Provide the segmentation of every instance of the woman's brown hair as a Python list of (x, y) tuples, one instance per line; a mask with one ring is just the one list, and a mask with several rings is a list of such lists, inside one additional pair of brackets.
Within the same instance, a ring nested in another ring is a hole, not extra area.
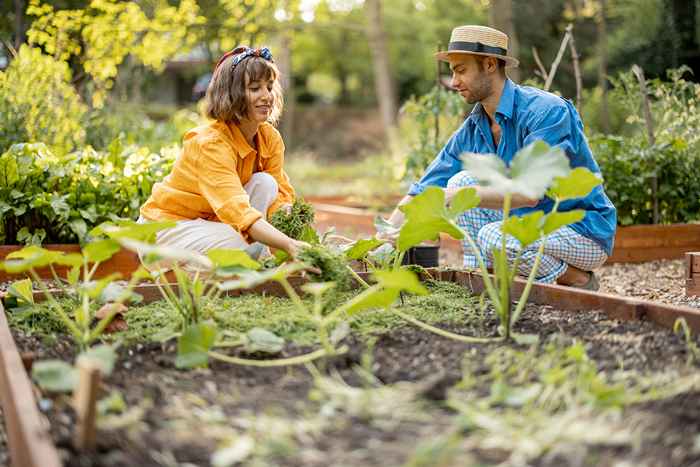
[(280, 74), (278, 69), (274, 63), (259, 56), (251, 56), (244, 59), (234, 66), (233, 62), (237, 54), (225, 58), (216, 68), (206, 92), (206, 116), (211, 119), (228, 122), (237, 122), (246, 117), (247, 109), (247, 97), (246, 89), (249, 82), (261, 80), (273, 80), (272, 94), (273, 98), (272, 110), (268, 121), (273, 124), (277, 123), (282, 112), (283, 106), (283, 99), (282, 90), (279, 80)]

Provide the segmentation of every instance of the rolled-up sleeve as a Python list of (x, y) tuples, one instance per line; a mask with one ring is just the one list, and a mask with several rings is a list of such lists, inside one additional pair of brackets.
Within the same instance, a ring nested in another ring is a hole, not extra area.
[(275, 135), (276, 136), (271, 149), (272, 154), (264, 163), (264, 171), (273, 176), (277, 182), (278, 186), (278, 196), (272, 203), (268, 209), (268, 217), (278, 209), (285, 203), (293, 203), (295, 196), (295, 192), (287, 175), (284, 169), (284, 158), (285, 148), (281, 136)]
[(262, 214), (250, 205), (249, 197), (243, 187), (239, 176), (236, 171), (237, 157), (230, 147), (220, 140), (213, 139), (201, 142), (196, 139), (188, 143), (194, 146), (190, 150), (195, 151), (197, 156), (196, 163), (198, 174), (198, 184), (202, 195), (207, 201), (220, 221), (230, 225), (247, 238), (247, 231), (258, 219), (262, 218)]
[(448, 180), (462, 170), (462, 162), (460, 158), (461, 153), (466, 150), (466, 121), (452, 136), (437, 156), (431, 163), (422, 177), (419, 181), (412, 183), (407, 194), (413, 196), (420, 194), (429, 186), (446, 187)]

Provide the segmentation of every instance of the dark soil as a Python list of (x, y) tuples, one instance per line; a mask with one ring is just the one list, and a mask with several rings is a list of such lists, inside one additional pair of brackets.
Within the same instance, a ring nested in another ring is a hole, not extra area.
[[(216, 426), (233, 426), (236, 434), (245, 432), (243, 420), (260, 420), (271, 415), (284, 417), (290, 425), (325, 418), (329, 405), (316, 397), (312, 376), (304, 367), (267, 369), (241, 367), (215, 362), (207, 370), (181, 371), (174, 368), (175, 344), (143, 344), (121, 349), (116, 369), (104, 383), (105, 395), (113, 390), (121, 391), (130, 409), (141, 407), (144, 415), (124, 427), (100, 431), (98, 449), (95, 455), (78, 455), (71, 446), (71, 429), (75, 417), (64, 397), (53, 398), (46, 413), (52, 424), (52, 434), (68, 466), (210, 465), (212, 452), (221, 446)], [(349, 385), (360, 386), (364, 384), (355, 367), (367, 367), (382, 384), (410, 381), (420, 383), (414, 386), (423, 417), (400, 416), (389, 429), (380, 423), (385, 420), (348, 414), (318, 431), (296, 428), (292, 444), (281, 434), (276, 443), (267, 442), (264, 462), (238, 465), (330, 466), (403, 466), (421, 443), (449, 432), (456, 415), (444, 405), (447, 390), (461, 380), (464, 357), (478, 364), (499, 344), (477, 345), (459, 343), (405, 325), (388, 334), (377, 336), (373, 343), (349, 338), (349, 352), (328, 361), (323, 374), (339, 374)], [(541, 343), (554, 333), (585, 341), (589, 357), (604, 371), (623, 368), (643, 373), (685, 366), (687, 344), (670, 332), (645, 322), (615, 322), (598, 312), (575, 313), (558, 311), (548, 307), (529, 306), (517, 326), (518, 332), (539, 334)], [(584, 455), (544, 456), (534, 463), (541, 466), (611, 465), (682, 466), (700, 465), (696, 439), (700, 429), (700, 393), (692, 392), (668, 399), (625, 408), (623, 420), (643, 416), (654, 421), (652, 430), (645, 432), (641, 445), (615, 448), (602, 447)], [(15, 335), (20, 350), (35, 352), (37, 359), (55, 357), (72, 360), (72, 346), (62, 338), (49, 345), (34, 337)], [(483, 465), (497, 464), (505, 459), (496, 451), (478, 451), (474, 453)], [(438, 455), (410, 465), (469, 465), (440, 458), (447, 448)], [(297, 355), (309, 349), (289, 345), (281, 356)], [(474, 329), (454, 329), (450, 330), (473, 335)], [(483, 329), (496, 329), (493, 318)]]

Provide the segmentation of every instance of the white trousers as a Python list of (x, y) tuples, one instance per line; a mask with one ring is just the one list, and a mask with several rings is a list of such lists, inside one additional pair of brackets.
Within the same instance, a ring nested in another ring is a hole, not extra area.
[[(263, 252), (267, 250), (265, 245), (257, 242), (250, 244), (244, 239), (242, 235), (231, 226), (222, 222), (209, 221), (200, 218), (192, 220), (178, 221), (175, 227), (158, 232), (156, 238), (156, 244), (179, 248), (204, 254), (211, 249), (223, 248), (230, 249), (243, 249), (254, 259), (259, 258)], [(275, 179), (270, 174), (263, 172), (254, 173), (244, 189), (249, 195), (251, 206), (266, 216), (269, 207), (278, 196), (278, 185)], [(148, 222), (142, 218), (139, 218), (139, 222)]]

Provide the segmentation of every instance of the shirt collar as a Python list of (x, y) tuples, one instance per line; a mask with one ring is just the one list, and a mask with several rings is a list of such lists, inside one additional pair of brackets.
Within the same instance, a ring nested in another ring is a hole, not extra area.
[(515, 97), (515, 85), (510, 79), (506, 78), (503, 89), (496, 112), (511, 120), (513, 113)]
[[(248, 142), (242, 133), (239, 127), (234, 123), (227, 123), (225, 126), (232, 145), (237, 154), (241, 158), (245, 158), (251, 154), (254, 154), (256, 151)], [(266, 141), (261, 132), (262, 127), (261, 125), (256, 133), (255, 137), (257, 142), (258, 151), (261, 158), (269, 158), (272, 154), (268, 149)]]

